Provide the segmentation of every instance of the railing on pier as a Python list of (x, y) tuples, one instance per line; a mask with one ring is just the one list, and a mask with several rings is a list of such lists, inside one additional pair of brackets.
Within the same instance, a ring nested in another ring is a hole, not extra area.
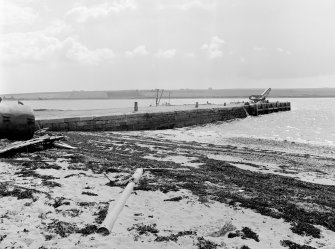
[(291, 103), (289, 102), (271, 102), (267, 103), (259, 103), (251, 104), (245, 108), (248, 111), (249, 115), (256, 116), (264, 114), (267, 114), (275, 112), (286, 111), (290, 111), (291, 109)]

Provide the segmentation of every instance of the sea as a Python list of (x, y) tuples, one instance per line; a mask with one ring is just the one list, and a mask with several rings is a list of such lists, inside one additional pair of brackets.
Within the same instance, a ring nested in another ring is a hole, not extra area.
[[(258, 116), (250, 116), (244, 119), (238, 119), (227, 122), (220, 122), (199, 126), (171, 130), (161, 131), (167, 134), (172, 133), (185, 140), (194, 140), (195, 136), (197, 141), (218, 144), (226, 138), (241, 137), (263, 138), (267, 139), (298, 142), (312, 144), (331, 146), (335, 146), (335, 98), (291, 98), (281, 99), (268, 99), (271, 101), (291, 101), (291, 111)], [(133, 107), (135, 101), (137, 101), (139, 106), (148, 106), (156, 104), (154, 99), (141, 99), (137, 100), (131, 99), (104, 100), (100, 99), (90, 99), (86, 100), (48, 100), (24, 101), (25, 104), (29, 105), (34, 109), (39, 109), (76, 110)], [(200, 104), (222, 104), (226, 103), (247, 101), (247, 99), (238, 98), (223, 99), (217, 98), (215, 99), (162, 99), (160, 103), (164, 104), (168, 103), (172, 105), (194, 104), (196, 101)]]

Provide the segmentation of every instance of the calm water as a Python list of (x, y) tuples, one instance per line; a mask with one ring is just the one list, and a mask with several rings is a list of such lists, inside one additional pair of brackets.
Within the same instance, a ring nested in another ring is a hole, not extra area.
[[(225, 138), (232, 137), (252, 137), (294, 141), (335, 146), (335, 98), (318, 98), (314, 99), (308, 98), (293, 98), (289, 99), (278, 99), (281, 101), (290, 101), (292, 105), (292, 111), (277, 113), (255, 117), (250, 117), (229, 122), (224, 122), (202, 126), (198, 126), (173, 130), (159, 131), (167, 134), (182, 139), (218, 143)], [(55, 109), (72, 110), (132, 107), (135, 101), (139, 101), (139, 107), (144, 106), (155, 105), (154, 99), (135, 100), (57, 100), (25, 101), (23, 102), (35, 109)], [(171, 99), (171, 104), (175, 105), (186, 104), (193, 104), (197, 102), (204, 105), (207, 101), (211, 103), (220, 104), (245, 100), (247, 99)], [(162, 99), (161, 103), (168, 102), (168, 99)]]
[(331, 146), (335, 146), (335, 98), (325, 98), (311, 99), (293, 98), (291, 99), (282, 99), (282, 101), (290, 101), (292, 106), (292, 110), (288, 112), (283, 112), (255, 117), (250, 116), (245, 119), (240, 119), (229, 122), (222, 122), (214, 124), (210, 124), (203, 126), (188, 127), (180, 129), (160, 131), (174, 139), (192, 141), (196, 141), (208, 143), (221, 144), (226, 138), (235, 137), (246, 137), (263, 138), (277, 140), (284, 140), (314, 144)]

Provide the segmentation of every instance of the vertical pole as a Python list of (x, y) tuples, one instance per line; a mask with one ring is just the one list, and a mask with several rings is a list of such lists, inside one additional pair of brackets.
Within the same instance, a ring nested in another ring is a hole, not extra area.
[(164, 92), (164, 90), (163, 88), (160, 96), (158, 100), (158, 106), (160, 103), (160, 101)]
[(159, 89), (156, 89), (156, 106), (158, 106), (158, 101)]
[(138, 111), (138, 102), (134, 102), (134, 110), (135, 112)]
[(198, 102), (196, 102), (195, 107), (196, 108), (198, 108)]

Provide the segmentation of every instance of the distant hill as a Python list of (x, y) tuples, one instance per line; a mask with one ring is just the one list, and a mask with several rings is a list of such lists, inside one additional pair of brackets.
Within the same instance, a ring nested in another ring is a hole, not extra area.
[[(8, 100), (14, 100), (18, 99), (23, 100), (40, 100), (63, 99), (132, 99), (155, 98), (156, 94), (156, 90), (122, 90), (120, 91), (82, 91), (60, 92), (23, 93), (19, 94), (6, 94), (1, 97)], [(163, 98), (167, 98), (170, 94), (171, 98), (228, 98), (247, 97), (253, 94), (261, 94), (265, 89), (180, 89), (178, 90), (165, 90), (163, 94)], [(268, 97), (276, 97), (280, 98), (289, 97), (335, 97), (335, 88), (301, 88), (297, 89), (273, 89)]]

